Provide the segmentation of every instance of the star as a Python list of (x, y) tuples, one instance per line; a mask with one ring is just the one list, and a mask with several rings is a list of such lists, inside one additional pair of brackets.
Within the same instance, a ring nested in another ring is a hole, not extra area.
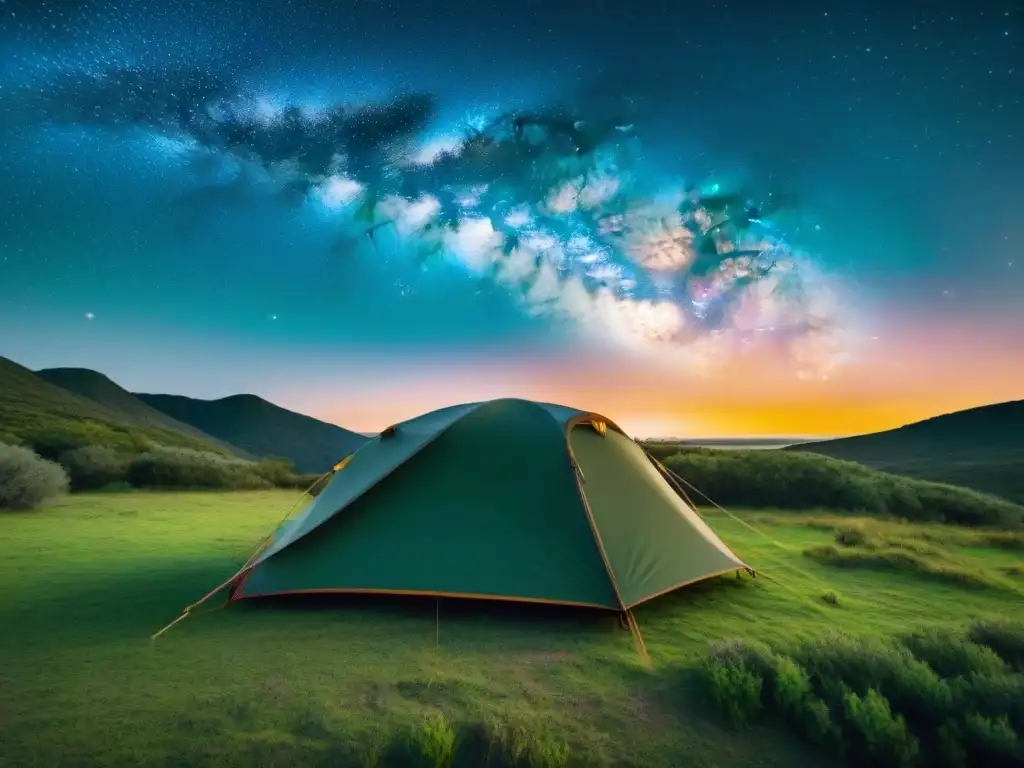
[(271, 321), (275, 321), (278, 319), (278, 315), (276, 314), (272, 314), (268, 317)]
[(84, 316), (87, 321), (92, 321), (95, 317), (94, 313), (90, 311), (91, 312), (86, 312)]

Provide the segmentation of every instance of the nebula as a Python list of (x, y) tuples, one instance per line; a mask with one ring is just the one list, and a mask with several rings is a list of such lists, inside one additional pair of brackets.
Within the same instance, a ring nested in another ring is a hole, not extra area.
[(178, 161), (204, 178), (227, 171), (228, 178), (202, 182), (170, 204), (189, 213), (191, 229), (201, 225), (200, 213), (222, 200), (244, 205), (256, 185), (286, 206), (314, 206), (335, 230), (338, 257), (404, 259), (410, 270), (456, 267), (509, 292), (527, 313), (575, 324), (582, 333), (697, 368), (766, 345), (785, 349), (801, 375), (818, 375), (841, 363), (846, 355), (845, 326), (835, 290), (808, 255), (792, 245), (772, 219), (778, 205), (772, 195), (666, 178), (644, 152), (643, 115), (598, 100), (506, 112), (441, 140), (429, 136), (439, 100), (429, 93), (402, 93), (379, 103), (304, 106), (246, 92), (228, 77), (206, 69), (121, 68), (99, 73), (65, 73), (41, 86), (6, 94), (3, 112), (17, 120), (79, 125), (107, 131), (144, 130), (159, 141), (176, 142)]

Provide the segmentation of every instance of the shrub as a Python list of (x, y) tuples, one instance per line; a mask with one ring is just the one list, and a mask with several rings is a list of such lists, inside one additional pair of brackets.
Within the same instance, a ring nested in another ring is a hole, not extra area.
[(1024, 624), (1003, 620), (978, 622), (973, 625), (970, 632), (970, 638), (975, 642), (990, 648), (1004, 660), (1020, 672), (1024, 672)]
[(252, 468), (254, 474), (276, 487), (293, 487), (295, 475), (293, 462), (287, 459), (275, 458), (266, 458), (255, 463)]
[(867, 535), (863, 528), (857, 527), (845, 527), (836, 530), (835, 539), (837, 544), (848, 547), (863, 546), (867, 545), (869, 540)]
[(1024, 731), (1024, 674), (993, 674), (974, 674), (967, 678), (959, 678), (952, 683), (954, 693), (956, 709), (962, 712), (972, 712), (994, 718), (1005, 716), (1014, 728)]
[(902, 716), (893, 714), (888, 701), (873, 688), (869, 688), (863, 698), (849, 690), (844, 691), (843, 702), (844, 715), (852, 730), (859, 735), (858, 750), (874, 764), (901, 767), (911, 765), (917, 759), (920, 749), (918, 740), (911, 734)]
[(767, 665), (758, 657), (761, 652), (771, 653), (762, 646), (749, 646), (739, 641), (728, 641), (713, 647), (703, 668), (704, 678), (712, 701), (724, 713), (734, 725), (741, 725), (756, 716), (762, 707), (761, 699), (764, 680), (760, 669)]
[[(728, 506), (768, 507), (796, 510), (823, 508), (850, 513), (862, 513), (878, 517), (895, 517), (918, 521), (942, 521), (969, 526), (1024, 527), (1024, 507), (999, 498), (963, 488), (883, 473), (859, 464), (797, 451), (756, 450), (725, 450), (672, 447), (660, 444), (652, 452), (669, 468), (716, 502)], [(701, 503), (701, 494), (695, 494), (694, 501)]]
[(185, 448), (158, 448), (133, 458), (128, 466), (127, 479), (130, 484), (139, 488), (221, 489), (234, 490), (268, 488), (272, 485), (257, 474), (254, 463)]
[(942, 678), (968, 677), (974, 674), (1004, 675), (1009, 671), (1004, 661), (988, 647), (972, 642), (963, 631), (955, 631), (943, 629), (929, 629), (915, 632), (904, 637), (903, 644), (919, 659), (925, 662)]
[(71, 489), (76, 491), (101, 488), (116, 483), (125, 482), (128, 465), (127, 457), (103, 446), (93, 445), (80, 447), (65, 453), (60, 457), (60, 464), (67, 470), (71, 484)]
[(806, 670), (817, 687), (826, 693), (826, 701), (835, 707), (841, 705), (842, 692), (838, 686), (844, 686), (860, 696), (866, 696), (869, 690), (874, 689), (905, 717), (915, 731), (924, 730), (936, 731), (946, 720), (953, 709), (953, 694), (948, 683), (940, 678), (932, 668), (912, 655), (908, 649), (894, 642), (830, 633), (814, 641), (806, 643), (798, 649), (795, 659)]
[(455, 731), (441, 713), (436, 716), (426, 721), (418, 728), (413, 731), (410, 738), (411, 756), (426, 768), (450, 768), (453, 762), (456, 737)]
[(837, 607), (841, 606), (841, 599), (838, 593), (832, 590), (828, 590), (821, 594), (822, 601), (830, 605)]
[(972, 713), (965, 717), (963, 730), (965, 746), (973, 764), (988, 766), (999, 768), (1003, 766), (1019, 766), (1024, 758), (1017, 735), (1011, 727), (1006, 717), (992, 718)]
[(32, 451), (23, 447), (0, 444), (0, 508), (17, 509), (30, 509), (67, 491), (69, 486), (67, 474), (60, 465), (42, 458)]
[(923, 556), (898, 548), (877, 550), (839, 549), (831, 544), (804, 549), (803, 555), (820, 563), (843, 568), (898, 571), (914, 574), (935, 581), (971, 588), (982, 589), (1000, 587), (983, 573), (962, 566), (943, 562), (939, 558)]

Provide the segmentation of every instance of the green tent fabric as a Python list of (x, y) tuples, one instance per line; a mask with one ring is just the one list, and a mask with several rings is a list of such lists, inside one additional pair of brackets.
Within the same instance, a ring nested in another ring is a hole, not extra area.
[(747, 567), (676, 493), (640, 447), (604, 416), (557, 405), (514, 399), (504, 399), (445, 408), (394, 426), (357, 450), (312, 503), (274, 534), (272, 541), (234, 581), (231, 600), (296, 593), (390, 593), (469, 597), (590, 606), (622, 611), (685, 584)]

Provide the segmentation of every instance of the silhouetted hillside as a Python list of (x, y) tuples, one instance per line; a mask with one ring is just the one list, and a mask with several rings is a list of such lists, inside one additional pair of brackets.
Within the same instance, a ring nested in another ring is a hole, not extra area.
[(101, 373), (89, 369), (73, 368), (54, 368), (35, 371), (37, 376), (61, 388), (92, 401), (128, 419), (135, 424), (180, 432), (207, 443), (216, 443), (229, 452), (244, 458), (253, 458), (250, 454), (201, 431), (193, 426), (177, 420), (148, 405)]
[(198, 437), (194, 431), (184, 432), (168, 426), (145, 421), (74, 393), (50, 382), (28, 369), (6, 358), (0, 357), (0, 441), (27, 445), (46, 457), (55, 458), (64, 451), (84, 445), (104, 445), (120, 449), (146, 450), (154, 444), (186, 447), (223, 453), (225, 449), (211, 440)]
[(297, 471), (307, 473), (328, 471), (338, 460), (354, 451), (370, 438), (282, 408), (253, 395), (236, 395), (218, 400), (208, 401), (174, 395), (136, 394), (142, 402), (176, 419), (258, 456), (276, 456), (292, 460)]
[(1024, 399), (969, 409), (939, 416), (891, 430), (860, 436), (790, 446), (784, 450), (810, 452), (857, 462), (893, 473), (963, 486), (998, 495), (1019, 502), (1024, 502)]

